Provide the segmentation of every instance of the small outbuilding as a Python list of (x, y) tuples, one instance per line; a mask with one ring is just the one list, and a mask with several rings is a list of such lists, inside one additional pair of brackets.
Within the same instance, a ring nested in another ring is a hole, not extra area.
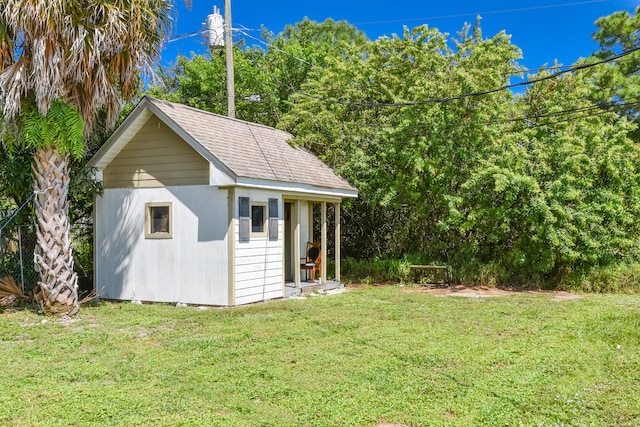
[[(288, 142), (292, 135), (284, 131), (199, 110), (183, 105), (145, 97), (140, 102), (88, 164), (96, 169), (105, 191), (95, 199), (95, 290), (101, 297), (109, 299), (231, 306), (285, 297), (288, 289), (301, 289), (308, 274), (307, 246), (317, 249), (320, 284), (327, 284), (327, 246), (333, 247), (335, 271), (333, 281), (340, 283), (340, 207), (343, 199), (357, 197), (357, 190), (307, 150), (291, 146)], [(320, 223), (320, 238), (314, 241), (312, 229), (314, 210)], [(334, 204), (335, 222), (328, 224), (327, 207)], [(327, 243), (328, 227), (335, 227), (334, 241)]]

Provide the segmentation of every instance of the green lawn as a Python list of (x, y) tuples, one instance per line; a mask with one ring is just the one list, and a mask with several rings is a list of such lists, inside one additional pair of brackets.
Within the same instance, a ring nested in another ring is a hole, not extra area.
[(525, 295), (489, 298), (437, 297), (407, 287), (363, 287), (338, 295), (278, 301), (246, 307), (204, 310), (158, 305), (107, 303), (83, 307), (78, 319), (67, 323), (43, 318), (28, 311), (6, 311), (0, 315), (0, 354), (5, 366), (0, 383), (0, 426), (141, 426), (373, 426), (383, 423), (411, 426), (607, 426), (640, 424), (640, 295), (587, 295), (578, 300), (556, 301), (549, 295)]

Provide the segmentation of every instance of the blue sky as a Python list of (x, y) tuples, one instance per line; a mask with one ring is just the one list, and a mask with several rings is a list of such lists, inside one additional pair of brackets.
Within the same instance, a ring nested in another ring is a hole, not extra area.
[[(309, 1), (299, 0), (232, 0), (232, 27), (237, 28), (249, 28), (245, 32), (255, 38), (260, 38), (259, 28), (263, 25), (276, 34), (286, 26), (300, 21), (305, 17), (318, 21), (328, 18), (348, 21), (374, 39), (383, 35), (402, 34), (405, 25), (411, 28), (425, 23), (453, 35), (467, 22), (473, 23), (477, 15), (481, 16), (484, 37), (491, 37), (503, 29), (512, 36), (512, 42), (522, 49), (524, 58), (519, 62), (527, 68), (537, 68), (547, 64), (551, 65), (556, 60), (565, 65), (572, 64), (581, 57), (587, 57), (598, 48), (591, 36), (596, 29), (594, 20), (620, 10), (632, 11), (640, 4), (640, 0), (490, 0), (479, 1), (465, 0), (452, 1), (404, 0), (385, 1), (377, 0), (361, 1), (339, 0)], [(177, 0), (172, 35), (180, 36), (199, 31), (208, 14), (212, 13), (214, 4), (224, 11), (224, 0), (194, 0), (190, 11), (186, 10), (182, 0)], [(187, 56), (208, 53), (201, 36), (190, 36), (166, 44), (161, 61), (166, 65), (173, 64), (178, 53)], [(244, 37), (250, 45), (260, 43), (237, 32), (234, 37)]]

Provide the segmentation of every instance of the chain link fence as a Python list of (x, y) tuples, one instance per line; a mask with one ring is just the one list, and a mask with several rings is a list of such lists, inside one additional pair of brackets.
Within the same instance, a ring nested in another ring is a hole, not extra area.
[[(10, 276), (17, 282), (26, 294), (37, 286), (39, 275), (34, 259), (34, 255), (37, 242), (36, 229), (34, 225), (14, 224), (8, 221), (0, 231), (0, 277)], [(79, 286), (82, 294), (92, 290), (93, 264), (92, 229), (92, 223), (79, 223), (73, 225), (71, 229), (74, 255), (74, 268), (78, 275)]]
[(35, 227), (31, 225), (9, 225), (3, 229), (0, 235), (0, 277), (9, 276), (15, 279), (19, 284), (24, 292), (32, 290), (37, 284), (39, 276), (34, 264), (34, 254), (36, 242), (36, 238)]

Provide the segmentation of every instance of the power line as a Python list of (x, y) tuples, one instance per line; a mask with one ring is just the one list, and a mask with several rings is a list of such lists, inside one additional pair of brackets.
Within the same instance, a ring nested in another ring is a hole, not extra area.
[[(594, 104), (587, 106), (542, 114), (527, 116), (516, 117), (508, 119), (482, 121), (476, 120), (472, 121), (474, 125), (489, 126), (504, 124), (508, 124), (521, 121), (527, 123), (526, 129), (532, 129), (540, 127), (547, 127), (572, 120), (585, 119), (592, 117), (596, 117), (605, 114), (616, 113), (620, 110), (633, 107), (640, 106), (639, 97), (633, 102), (621, 103), (611, 102), (600, 105)], [(406, 132), (412, 130), (421, 130), (425, 129), (425, 125), (416, 124), (407, 126), (366, 124), (366, 128), (375, 129)], [(460, 126), (459, 122), (454, 123), (445, 123), (443, 129), (452, 129)], [(533, 121), (547, 118), (552, 118), (567, 115), (557, 120), (536, 123)], [(361, 134), (353, 134), (340, 132), (342, 136), (354, 136), (361, 137)], [(423, 133), (413, 132), (404, 135), (420, 136), (424, 136)], [(579, 115), (576, 113), (590, 113)], [(505, 132), (513, 132), (514, 130)]]
[(180, 34), (168, 37), (164, 42), (169, 43), (181, 40), (192, 37), (194, 36), (203, 34), (205, 32), (202, 30), (198, 30), (200, 31), (195, 31), (193, 32)]
[(622, 104), (613, 108), (608, 109), (604, 109), (591, 114), (587, 114), (580, 116), (575, 116), (569, 117), (546, 123), (537, 124), (529, 127), (532, 128), (543, 126), (550, 126), (572, 120), (594, 117), (609, 113), (616, 112), (621, 109), (625, 107), (629, 107), (636, 106), (640, 105), (640, 102), (634, 102), (630, 103), (627, 103), (623, 105)]
[(353, 23), (353, 25), (373, 25), (395, 23), (401, 23), (413, 21), (424, 21), (440, 19), (447, 19), (482, 15), (499, 14), (521, 12), (546, 9), (565, 7), (584, 5), (598, 3), (607, 2), (611, 0), (589, 0), (585, 1), (566, 3), (536, 6), (524, 8), (508, 9), (491, 11), (445, 15), (416, 18), (412, 18), (389, 20), (376, 21)]
[[(615, 61), (639, 50), (640, 48), (636, 48), (617, 55), (613, 57), (593, 63), (582, 64), (565, 68), (554, 74), (535, 79), (506, 86), (488, 91), (465, 94), (454, 97), (421, 101), (410, 103), (382, 104), (352, 103), (344, 102), (340, 102), (336, 100), (328, 100), (307, 94), (282, 81), (258, 65), (255, 61), (251, 61), (256, 68), (268, 76), (275, 82), (283, 87), (290, 89), (292, 92), (297, 93), (326, 102), (338, 103), (342, 105), (365, 107), (396, 107), (416, 105), (422, 105), (430, 103), (442, 103), (474, 96), (479, 96), (509, 89), (509, 88), (528, 85), (542, 81), (555, 78), (567, 73), (589, 68), (606, 63)], [(477, 123), (487, 125), (513, 122), (520, 121), (527, 121), (562, 115), (595, 110), (599, 110), (599, 112), (593, 115), (598, 115), (609, 112), (615, 112), (616, 109), (640, 105), (640, 102), (626, 103), (618, 103), (612, 102), (601, 105), (595, 105), (532, 116), (526, 116), (499, 121), (495, 121), (483, 123)], [(561, 121), (546, 124), (546, 125), (563, 122)], [(582, 118), (590, 117), (587, 115), (583, 115)], [(551, 67), (551, 69), (557, 69), (560, 67)]]
[[(573, 65), (553, 65), (544, 67), (529, 69), (524, 68), (516, 71), (508, 72), (503, 72), (500, 74), (504, 76), (511, 75), (516, 75), (524, 73), (535, 74), (545, 71), (550, 71), (572, 69)], [(625, 59), (620, 59), (615, 62), (619, 63), (637, 62), (640, 60), (637, 58), (627, 58)]]
[(573, 72), (590, 68), (607, 63), (612, 62), (638, 51), (640, 48), (635, 48), (606, 59), (591, 63), (578, 64), (564, 70), (561, 70), (556, 73), (541, 77), (503, 86), (489, 90), (462, 94), (454, 96), (439, 98), (435, 98), (417, 101), (405, 102), (381, 103), (373, 103), (344, 101), (337, 99), (329, 99), (307, 93), (303, 91), (292, 88), (295, 92), (302, 95), (325, 103), (349, 106), (355, 106), (375, 108), (383, 108), (398, 107), (415, 106), (438, 103), (444, 103), (456, 100), (487, 95), (519, 87), (527, 86), (536, 83), (556, 78), (562, 75)]
[(238, 27), (233, 29), (234, 30), (239, 31), (237, 30), (251, 31), (262, 32), (262, 29), (255, 29), (249, 28), (243, 25), (239, 25)]
[(296, 60), (307, 65), (312, 66), (314, 65), (310, 62), (305, 60), (297, 57), (293, 55), (286, 51), (276, 47), (269, 43), (258, 38), (252, 36), (248, 34), (243, 31), (238, 31), (242, 34), (249, 38), (259, 42), (260, 43), (264, 45), (268, 48), (287, 55)]
[[(601, 115), (606, 113), (617, 112), (624, 109), (640, 105), (640, 101), (634, 101), (625, 103), (617, 102), (613, 102), (605, 103), (600, 105), (594, 104), (588, 106), (540, 114), (519, 117), (486, 123), (487, 124), (503, 124), (521, 121), (530, 121), (578, 113), (597, 111), (592, 114), (584, 114), (578, 117), (579, 118), (587, 118)], [(560, 120), (552, 122), (541, 123), (531, 127), (551, 125), (576, 118), (575, 116)]]

